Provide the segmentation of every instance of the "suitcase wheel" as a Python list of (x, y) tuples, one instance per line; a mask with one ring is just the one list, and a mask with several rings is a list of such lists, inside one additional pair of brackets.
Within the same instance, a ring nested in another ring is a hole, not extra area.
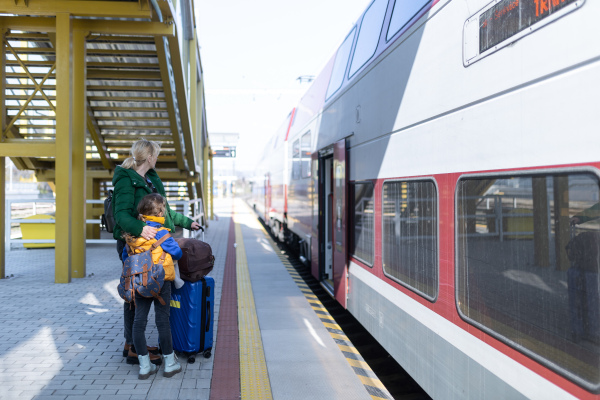
[(204, 359), (205, 358), (210, 358), (211, 354), (211, 350), (210, 349), (203, 352)]
[(190, 355), (187, 360), (188, 364), (192, 364), (195, 363), (195, 355)]

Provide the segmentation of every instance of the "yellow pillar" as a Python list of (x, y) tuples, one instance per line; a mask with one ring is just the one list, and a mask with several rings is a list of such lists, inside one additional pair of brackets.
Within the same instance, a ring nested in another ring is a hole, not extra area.
[(56, 200), (56, 220), (55, 227), (56, 233), (55, 256), (55, 283), (69, 283), (71, 279), (72, 251), (72, 230), (71, 216), (72, 200), (71, 196), (72, 188), (72, 157), (73, 153), (72, 98), (72, 37), (73, 33), (71, 16), (66, 13), (59, 13), (56, 17), (56, 147), (55, 170)]
[[(214, 204), (214, 200), (213, 195), (214, 197), (213, 182), (213, 160), (212, 153), (209, 157), (210, 163), (210, 184), (208, 189), (209, 191), (209, 195), (208, 199), (210, 199), (210, 220), (214, 219), (214, 210), (213, 206)], [(210, 147), (209, 149), (209, 154), (210, 152)]]
[(206, 142), (203, 148), (202, 166), (203, 170), (202, 183), (203, 192), (202, 194), (203, 210), (206, 218), (208, 218), (209, 209), (208, 206), (208, 189), (209, 185), (208, 184), (209, 180), (208, 169), (208, 147)]
[(568, 176), (554, 176), (553, 181), (554, 188), (555, 226), (555, 237), (556, 259), (556, 269), (564, 271), (570, 267), (570, 263), (567, 256), (566, 247), (570, 239), (569, 202), (569, 187)]
[[(191, 121), (192, 137), (192, 141), (195, 146), (195, 150), (199, 153), (201, 148), (199, 145), (198, 137), (201, 135), (198, 129), (198, 117), (202, 117), (197, 115), (197, 70), (196, 47), (197, 45), (195, 37), (189, 41), (189, 82), (190, 92), (189, 97), (190, 101), (189, 104), (189, 112)], [(194, 170), (196, 169), (192, 168), (190, 169)]]
[[(5, 190), (5, 164), (6, 160), (5, 157), (0, 157), (0, 240), (0, 279), (5, 278), (5, 240), (7, 239), (5, 236), (6, 211)], [(0, 25), (0, 70), (1, 74), (0, 83), (0, 135), (2, 135), (5, 129), (6, 123), (5, 84), (6, 86), (5, 71), (5, 64), (6, 60), (5, 53), (4, 37), (6, 30)], [(1, 136), (0, 141), (5, 140)]]
[[(6, 158), (4, 157), (0, 157), (0, 236), (0, 279), (2, 279), (6, 276), (5, 272), (5, 240), (7, 239), (5, 236), (6, 211), (5, 190), (5, 174), (6, 170), (5, 166)], [(2, 127), (5, 124), (1, 124)]]
[(73, 113), (72, 132), (72, 189), (71, 227), (72, 278), (82, 278), (86, 276), (86, 157), (86, 149), (85, 145), (87, 116), (86, 101), (86, 64), (85, 60), (86, 52), (85, 48), (86, 44), (85, 33), (81, 31), (75, 31), (72, 38), (73, 62), (73, 98), (72, 109)]
[(546, 267), (550, 266), (550, 236), (548, 222), (549, 209), (548, 208), (548, 197), (546, 180), (546, 176), (532, 177), (533, 207), (534, 252), (534, 265), (541, 267)]

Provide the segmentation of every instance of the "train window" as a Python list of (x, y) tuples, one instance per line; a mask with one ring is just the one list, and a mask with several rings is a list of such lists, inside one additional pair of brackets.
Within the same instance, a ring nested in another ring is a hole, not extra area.
[(408, 23), (412, 20), (414, 16), (418, 14), (431, 0), (396, 0), (394, 6), (387, 34), (387, 41), (388, 41), (401, 30), (406, 27)]
[(436, 300), (438, 288), (438, 232), (437, 189), (434, 181), (409, 180), (407, 181), (393, 181), (385, 182), (383, 186), (383, 233), (382, 237), (383, 249), (383, 268), (386, 275), (431, 301)]
[(457, 306), (464, 319), (590, 390), (597, 391), (600, 387), (600, 318), (599, 301), (600, 243), (600, 192), (598, 176), (593, 172), (579, 171), (570, 173), (562, 172), (460, 178), (457, 187), (457, 261), (456, 268)]
[(355, 34), (356, 28), (353, 28), (340, 47), (337, 52), (330, 80), (326, 95), (326, 100), (330, 98), (342, 85), (352, 45)]
[(302, 136), (301, 141), (301, 174), (302, 178), (307, 178), (311, 176), (311, 132), (309, 131)]
[(353, 76), (368, 60), (372, 58), (375, 53), (378, 44), (388, 2), (387, 0), (375, 0), (367, 10), (363, 18), (360, 29), (354, 54), (350, 68), (349, 77)]
[(360, 260), (370, 266), (373, 266), (375, 241), (374, 234), (374, 187), (372, 182), (355, 182), (350, 185), (351, 192), (350, 196), (352, 215), (351, 231), (350, 236), (351, 243), (350, 252), (351, 256)]
[(292, 151), (292, 179), (299, 179), (300, 177), (301, 160), (300, 155), (300, 140), (298, 139), (293, 142)]

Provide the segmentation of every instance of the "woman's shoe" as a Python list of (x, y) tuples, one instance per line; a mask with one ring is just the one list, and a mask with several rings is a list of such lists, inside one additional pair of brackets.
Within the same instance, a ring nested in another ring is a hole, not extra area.
[(164, 355), (165, 362), (164, 371), (163, 377), (169, 378), (178, 373), (182, 370), (181, 366), (177, 361), (177, 357), (176, 357), (174, 352), (170, 353), (172, 354)]
[(130, 344), (125, 343), (123, 351), (123, 357), (127, 357), (128, 356), (129, 350), (131, 346)]
[(144, 356), (138, 356), (140, 368), (140, 373), (139, 371), (138, 379), (143, 380), (147, 379), (150, 375), (155, 374), (158, 368), (158, 367), (150, 362), (150, 358), (149, 354)]
[[(139, 363), (138, 355), (134, 346), (132, 344), (129, 349), (126, 362), (129, 364), (134, 365)], [(151, 352), (148, 353), (150, 361), (150, 362), (155, 365), (162, 365), (162, 358), (158, 355), (154, 354)]]
[[(161, 350), (157, 347), (153, 347), (147, 346), (147, 348), (148, 352), (157, 355), (161, 354)], [(128, 357), (129, 349), (134, 345), (125, 343), (123, 351), (123, 357)], [(138, 364), (139, 362), (137, 359), (137, 355), (135, 355), (136, 358), (134, 363), (132, 364)]]

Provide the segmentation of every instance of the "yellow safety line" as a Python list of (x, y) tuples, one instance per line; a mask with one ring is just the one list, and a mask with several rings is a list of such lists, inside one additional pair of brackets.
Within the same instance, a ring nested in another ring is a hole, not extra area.
[(272, 399), (272, 395), (270, 383), (256, 311), (243, 239), (240, 225), (236, 221), (235, 225), (236, 247), (236, 261), (238, 304), (239, 344), (240, 368), (240, 384), (242, 400)]
[(394, 399), (353, 345), (349, 339), (343, 332), (340, 326), (336, 324), (334, 319), (306, 284), (303, 279), (289, 262), (284, 255), (279, 252), (277, 246), (261, 224), (262, 231), (289, 273), (298, 286), (310, 305), (322, 322), (340, 349), (344, 354), (346, 359), (373, 400), (390, 400)]

